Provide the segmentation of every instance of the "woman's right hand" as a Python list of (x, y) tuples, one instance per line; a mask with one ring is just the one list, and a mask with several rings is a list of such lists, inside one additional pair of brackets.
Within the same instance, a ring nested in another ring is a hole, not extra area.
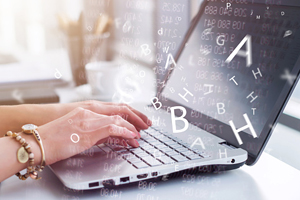
[[(90, 148), (94, 145), (106, 142), (110, 138), (114, 138), (117, 143), (124, 146), (130, 145), (137, 148), (139, 145), (136, 139), (140, 139), (140, 135), (136, 129), (137, 124), (131, 124), (118, 115), (110, 116), (98, 114), (89, 110), (79, 107), (64, 116), (39, 127), (38, 130), (44, 146), (46, 161), (46, 165), (52, 164), (58, 161), (68, 158), (84, 151)], [(36, 160), (41, 160), (40, 152), (33, 152), (38, 154)], [(73, 142), (71, 139), (71, 135), (75, 133), (80, 137), (73, 136)]]

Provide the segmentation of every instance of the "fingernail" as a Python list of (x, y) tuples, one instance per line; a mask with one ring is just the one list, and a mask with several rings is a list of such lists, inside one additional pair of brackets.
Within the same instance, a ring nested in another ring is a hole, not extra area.
[(139, 144), (137, 140), (136, 141), (135, 139), (135, 144), (138, 148)]
[(138, 133), (140, 139), (141, 137), (141, 136), (139, 132)]

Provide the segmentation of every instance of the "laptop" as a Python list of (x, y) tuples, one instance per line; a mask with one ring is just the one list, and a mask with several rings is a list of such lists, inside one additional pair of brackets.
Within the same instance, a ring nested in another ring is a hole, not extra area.
[(144, 106), (137, 108), (147, 115), (153, 122), (153, 126), (141, 132), (140, 147), (136, 148), (125, 148), (110, 144), (101, 144), (71, 158), (61, 161), (50, 166), (52, 170), (65, 186), (75, 189), (85, 190), (126, 184), (154, 178), (164, 179), (168, 176), (182, 175), (183, 173), (214, 172), (236, 169), (244, 165), (254, 165), (258, 160), (271, 135), (272, 131), (290, 96), (296, 84), (300, 66), (299, 56), (300, 52), (299, 1), (271, 1), (267, 4), (260, 0), (242, 1), (238, 3), (227, 3), (220, 1), (207, 1), (203, 2), (180, 46), (178, 53), (173, 57), (170, 53), (163, 67), (168, 69), (165, 79), (161, 83), (156, 97), (149, 102), (150, 106)]

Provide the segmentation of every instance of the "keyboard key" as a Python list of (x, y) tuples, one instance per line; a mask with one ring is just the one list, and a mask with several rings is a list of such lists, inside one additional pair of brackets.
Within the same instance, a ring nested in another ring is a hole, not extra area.
[(151, 132), (150, 134), (155, 137), (160, 137), (158, 136), (163, 135), (159, 132)]
[(161, 144), (162, 144), (159, 140), (155, 139), (156, 140), (150, 143), (150, 144), (154, 146)]
[(154, 137), (159, 141), (162, 142), (162, 140), (167, 140), (169, 138), (167, 138), (163, 135), (158, 135)]
[(190, 150), (186, 148), (181, 146), (180, 148), (176, 149), (178, 151), (182, 153), (185, 152), (189, 151)]
[(179, 144), (183, 145), (182, 146), (187, 148), (190, 149), (190, 148), (189, 144), (188, 144), (184, 142), (183, 142)]
[(189, 159), (179, 154), (177, 155), (172, 156), (172, 158), (178, 161), (179, 162), (188, 161)]
[(170, 139), (169, 138), (164, 136), (165, 137), (160, 137), (159, 140), (165, 143), (168, 142), (174, 141)]
[(157, 149), (153, 149), (152, 151), (148, 151), (148, 153), (152, 155), (154, 157), (158, 157), (164, 155), (165, 155), (162, 151)]
[(146, 141), (149, 143), (151, 143), (157, 141), (155, 138), (151, 137), (144, 139)]
[(141, 158), (144, 157), (149, 156), (149, 154), (145, 152), (140, 153), (136, 154), (137, 156)]
[(161, 161), (165, 164), (169, 164), (176, 163), (176, 161), (171, 158), (167, 156), (163, 155), (164, 156), (158, 157), (156, 158)]
[(203, 158), (207, 158), (211, 156), (209, 155), (204, 152), (200, 153), (199, 153)]
[(192, 151), (185, 151), (187, 152), (182, 152), (182, 154), (186, 155), (184, 156), (195, 155), (193, 154), (197, 155)]
[(149, 128), (143, 131), (150, 133), (148, 132), (157, 132), (157, 131), (153, 126)]
[(156, 148), (159, 149), (165, 149), (169, 147), (164, 144), (160, 143), (159, 145), (155, 145)]
[(121, 154), (123, 158), (127, 160), (132, 158), (136, 156), (131, 153), (123, 153), (125, 154)]
[(149, 156), (141, 158), (150, 165), (153, 166), (157, 166), (162, 165), (162, 163), (154, 158), (155, 157)]
[(141, 130), (140, 133), (141, 136), (144, 137), (142, 136), (147, 136), (148, 135), (147, 130)]
[(143, 140), (137, 140), (140, 146), (145, 144), (149, 144), (145, 141)]
[(146, 146), (148, 147), (143, 147), (144, 150), (148, 152), (150, 151), (154, 151), (156, 149), (152, 146)]
[(132, 164), (136, 163), (143, 162), (140, 158), (136, 157), (132, 157), (133, 158), (129, 159), (129, 162), (134, 163)]
[(135, 154), (144, 152), (144, 150), (140, 148), (136, 148), (134, 149), (130, 149), (131, 152), (135, 153)]
[(141, 139), (144, 140), (150, 138), (152, 138), (150, 135), (144, 132), (140, 131)]
[(170, 144), (169, 146), (174, 149), (177, 150), (182, 147), (182, 146), (177, 143), (173, 144)]
[(145, 143), (139, 146), (142, 148), (146, 148), (149, 147), (149, 148), (153, 146), (149, 145), (151, 144)]
[(172, 148), (166, 147), (168, 148), (164, 148), (160, 150), (165, 153), (166, 153), (174, 151)]
[(192, 160), (198, 159), (202, 159), (202, 157), (196, 154), (192, 154), (187, 156)]
[(192, 148), (191, 150), (197, 153), (198, 153), (202, 152), (200, 150), (196, 148)]
[(179, 153), (173, 150), (174, 151), (166, 152), (167, 156), (168, 155), (172, 157), (175, 155), (178, 155)]
[(164, 143), (168, 145), (169, 145), (169, 146), (178, 144), (178, 143), (172, 140), (164, 142)]
[(145, 163), (143, 162), (137, 162), (139, 163), (135, 163), (132, 165), (138, 169), (150, 167)]

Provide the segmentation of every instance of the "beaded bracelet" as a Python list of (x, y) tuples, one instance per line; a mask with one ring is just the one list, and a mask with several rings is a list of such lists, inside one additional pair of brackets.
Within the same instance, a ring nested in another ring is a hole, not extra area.
[(15, 174), (21, 180), (26, 180), (29, 176), (33, 179), (37, 180), (41, 178), (39, 178), (34, 166), (34, 155), (32, 151), (31, 150), (31, 146), (27, 143), (25, 139), (20, 136), (19, 134), (14, 132), (9, 131), (4, 135), (6, 136), (10, 136), (18, 141), (19, 141), (22, 146), (19, 149), (17, 153), (17, 160), (21, 163), (25, 163), (28, 161), (29, 161), (29, 165), (27, 168), (27, 173), (23, 174), (23, 175), (19, 172)]

